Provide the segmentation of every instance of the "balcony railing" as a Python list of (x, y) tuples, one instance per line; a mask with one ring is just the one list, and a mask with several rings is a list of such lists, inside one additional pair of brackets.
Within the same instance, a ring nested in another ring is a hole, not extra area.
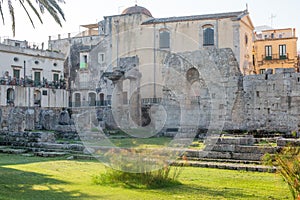
[(142, 101), (143, 106), (144, 105), (151, 104), (157, 104), (162, 102), (162, 98), (143, 98)]
[(98, 107), (111, 106), (111, 100), (101, 100), (97, 101), (81, 101), (69, 102), (69, 106), (72, 107)]
[(74, 85), (74, 89), (93, 89), (97, 86), (95, 86), (95, 82), (91, 81), (86, 81), (88, 82), (76, 82)]
[(20, 79), (8, 77), (0, 77), (0, 85), (7, 85), (16, 86), (35, 87), (51, 88), (56, 89), (66, 89), (66, 81), (61, 79), (62, 80), (54, 81), (47, 81), (46, 79), (42, 81), (35, 81), (30, 79), (26, 79), (26, 81), (22, 78)]
[(273, 54), (269, 55), (262, 55), (262, 60), (267, 60), (265, 61), (272, 60), (282, 60), (289, 59), (289, 55), (287, 54), (283, 55), (277, 54)]

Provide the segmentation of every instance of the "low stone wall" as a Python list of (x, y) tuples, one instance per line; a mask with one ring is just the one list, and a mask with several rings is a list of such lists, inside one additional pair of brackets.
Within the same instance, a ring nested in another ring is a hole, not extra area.
[(55, 143), (55, 134), (52, 132), (15, 132), (1, 131), (0, 134), (0, 145), (5, 145), (22, 146), (26, 146), (30, 143), (49, 142)]
[(292, 146), (300, 146), (300, 139), (293, 139), (279, 138), (277, 141), (277, 146), (282, 147), (291, 145)]

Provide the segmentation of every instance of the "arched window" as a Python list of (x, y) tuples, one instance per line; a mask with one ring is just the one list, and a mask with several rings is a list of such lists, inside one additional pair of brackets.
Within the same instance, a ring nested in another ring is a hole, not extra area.
[(105, 104), (104, 98), (104, 94), (102, 93), (100, 93), (99, 96), (99, 104), (100, 106), (104, 106)]
[(81, 105), (81, 94), (79, 93), (75, 93), (74, 97), (75, 95), (75, 107), (80, 107)]
[(10, 88), (8, 89), (7, 90), (7, 104), (12, 104), (13, 105), (14, 104), (15, 96), (14, 89)]
[(41, 105), (41, 92), (39, 90), (35, 90), (34, 93), (34, 104), (40, 107)]
[(88, 100), (89, 106), (96, 106), (96, 94), (92, 92), (88, 94)]
[(162, 30), (160, 30), (159, 35), (159, 48), (170, 48), (170, 32), (168, 30), (164, 29)]
[(204, 26), (203, 29), (203, 46), (213, 46), (214, 44), (214, 30), (213, 26), (209, 25), (210, 26)]

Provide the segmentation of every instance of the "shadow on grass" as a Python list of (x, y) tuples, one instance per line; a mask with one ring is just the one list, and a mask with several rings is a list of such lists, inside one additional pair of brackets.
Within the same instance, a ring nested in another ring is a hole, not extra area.
[(18, 200), (22, 199), (27, 200), (40, 200), (47, 199), (51, 200), (64, 199), (62, 200), (81, 199), (85, 198), (92, 199), (101, 199), (101, 196), (94, 196), (88, 195), (83, 193), (78, 190), (72, 190), (68, 191), (64, 189), (65, 185), (72, 184), (68, 182), (55, 179), (43, 174), (19, 170), (10, 168), (5, 166), (14, 165), (25, 164), (41, 162), (48, 162), (60, 160), (63, 158), (57, 159), (53, 159), (37, 157), (27, 157), (16, 155), (4, 154), (0, 154), (0, 200)]
[(177, 196), (175, 195), (182, 196), (195, 196), (211, 198), (218, 199), (260, 199), (263, 197), (255, 194), (251, 195), (252, 194), (245, 194), (245, 190), (238, 188), (221, 188), (217, 189), (196, 185), (188, 184), (182, 184), (176, 186), (163, 188), (161, 189), (153, 190), (153, 192), (171, 194)]
[(29, 157), (19, 155), (11, 154), (0, 153), (0, 166), (7, 165), (11, 165), (26, 164), (42, 162), (55, 161), (60, 160), (64, 160), (66, 159), (62, 157), (58, 158), (54, 158), (36, 157), (37, 156)]
[(12, 199), (20, 200), (18, 199), (30, 200), (39, 199), (37, 200), (50, 199), (62, 199), (66, 200), (87, 198), (90, 199), (102, 199), (98, 196), (92, 196), (88, 195), (76, 190), (69, 191), (63, 190), (63, 184), (68, 184), (68, 182), (57, 180), (45, 175), (37, 173), (21, 171), (19, 170), (4, 167), (0, 167), (0, 200), (14, 200)]

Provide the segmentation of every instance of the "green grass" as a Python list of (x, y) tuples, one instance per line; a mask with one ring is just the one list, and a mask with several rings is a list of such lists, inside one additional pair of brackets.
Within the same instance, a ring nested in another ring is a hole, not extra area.
[[(94, 144), (98, 146), (111, 146), (113, 145), (117, 147), (130, 148), (130, 147), (135, 148), (157, 148), (167, 146), (172, 140), (172, 138), (164, 137), (161, 137), (157, 138), (111, 138), (108, 140), (104, 140), (96, 141)], [(93, 141), (91, 143), (89, 142), (87, 143), (93, 145)]]
[[(173, 139), (174, 138), (166, 137), (153, 137), (151, 138), (111, 138), (108, 140), (101, 140), (94, 143), (95, 145), (100, 146), (112, 146), (112, 144), (117, 147), (130, 148), (135, 148), (140, 149), (145, 148), (143, 149), (152, 148), (156, 148), (167, 147)], [(192, 145), (188, 148), (193, 149), (197, 149), (199, 150), (204, 148), (204, 146), (203, 142), (198, 142), (200, 141), (196, 140), (191, 144)], [(87, 142), (88, 144), (93, 145), (93, 141), (91, 142)]]
[(103, 173), (105, 168), (101, 163), (92, 161), (73, 161), (54, 159), (31, 157), (25, 157), (14, 155), (0, 154), (0, 200), (36, 200), (44, 200), (42, 199), (52, 200), (89, 199), (93, 199), (97, 200), (102, 199), (114, 199), (118, 200), (127, 199), (133, 200), (162, 199), (238, 199), (292, 199), (287, 186), (278, 175), (273, 174), (212, 169), (200, 168), (184, 168), (178, 180), (183, 184), (170, 187), (155, 189), (138, 189), (127, 187), (113, 187), (109, 185), (97, 185), (93, 183), (92, 177)]

